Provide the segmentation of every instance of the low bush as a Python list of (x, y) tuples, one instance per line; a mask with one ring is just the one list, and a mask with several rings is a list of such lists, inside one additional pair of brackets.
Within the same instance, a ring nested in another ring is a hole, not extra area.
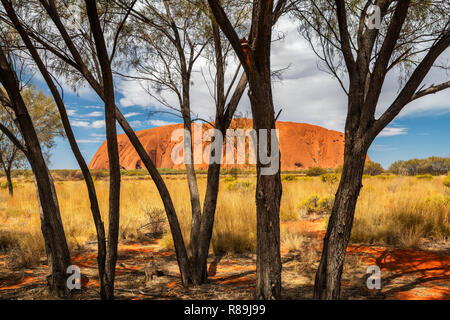
[(433, 176), (430, 174), (426, 174), (422, 175), (418, 175), (417, 174), (416, 179), (429, 180), (433, 179)]
[(320, 167), (315, 167), (311, 168), (306, 171), (306, 175), (309, 176), (320, 176), (324, 174), (328, 173), (328, 170)]
[(245, 191), (249, 189), (252, 185), (252, 184), (250, 181), (246, 180), (237, 180), (230, 182), (227, 186), (227, 190), (232, 191)]
[[(0, 184), (0, 189), (7, 189), (9, 184), (7, 183), (9, 182), (5, 181), (1, 183)], [(17, 182), (13, 181), (12, 184), (13, 188), (17, 188), (18, 186)]]
[(329, 196), (321, 197), (317, 195), (314, 195), (309, 198), (301, 202), (299, 206), (298, 206), (300, 210), (304, 211), (307, 215), (314, 214), (330, 214), (334, 203), (334, 196)]
[(292, 174), (287, 174), (289, 175), (282, 175), (281, 177), (281, 181), (293, 181), (297, 179), (297, 176)]
[(321, 175), (321, 181), (325, 183), (332, 183), (330, 184), (337, 183), (339, 180), (339, 175), (332, 173), (329, 173)]
[(448, 187), (449, 189), (450, 187), (450, 175), (448, 175), (448, 176), (444, 178), (443, 182), (444, 186)]

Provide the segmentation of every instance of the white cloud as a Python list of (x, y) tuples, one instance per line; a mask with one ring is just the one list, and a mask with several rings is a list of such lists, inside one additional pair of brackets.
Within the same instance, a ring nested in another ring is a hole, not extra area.
[(95, 111), (93, 112), (92, 112), (88, 114), (82, 115), (85, 117), (100, 117), (104, 115), (104, 113), (99, 111)]
[(86, 121), (82, 121), (76, 120), (75, 121), (71, 121), (71, 125), (75, 127), (83, 127), (87, 128), (90, 127), (90, 123)]
[(105, 138), (106, 136), (106, 134), (102, 133), (104, 134), (100, 134), (92, 133), (89, 135), (92, 137)]
[(408, 130), (407, 128), (401, 127), (397, 128), (391, 127), (386, 127), (386, 128), (382, 130), (378, 136), (381, 137), (387, 137), (392, 136), (403, 135), (407, 134)]
[(97, 139), (77, 139), (77, 141), (76, 139), (77, 143), (84, 143), (82, 144), (89, 143), (99, 143), (104, 141)]
[(74, 116), (76, 114), (76, 110), (71, 109), (67, 109), (67, 112), (68, 116)]
[(94, 128), (100, 128), (105, 127), (105, 120), (95, 120), (97, 121), (92, 122), (91, 127)]
[(142, 113), (135, 112), (132, 112), (124, 114), (124, 117), (128, 118), (133, 117), (140, 115), (142, 115)]
[[(336, 79), (317, 68), (318, 59), (310, 47), (309, 43), (298, 34), (296, 24), (286, 17), (282, 17), (274, 34), (279, 31), (287, 35), (284, 39), (274, 42), (272, 48), (272, 69), (278, 70), (290, 67), (282, 72), (282, 81), (273, 81), (273, 95), (276, 114), (282, 108), (279, 120), (301, 122), (319, 125), (329, 129), (343, 131), (347, 112), (347, 97)], [(193, 85), (191, 89), (191, 106), (194, 114), (206, 119), (214, 119), (215, 111), (214, 102), (206, 85), (201, 72), (203, 70), (205, 77), (210, 77), (204, 59), (200, 58), (196, 63), (192, 77)], [(118, 80), (117, 85), (118, 90), (123, 96), (119, 103), (124, 107), (137, 106), (159, 110), (163, 108), (155, 99), (151, 98), (138, 81), (130, 81)], [(401, 112), (399, 117), (422, 115), (425, 112), (450, 112), (450, 89), (414, 101)], [(395, 100), (399, 89), (399, 81), (398, 72), (392, 72), (386, 79), (377, 109), (377, 117)], [(427, 85), (441, 83), (448, 80), (442, 70), (432, 70), (424, 81)], [(244, 93), (238, 110), (251, 116), (248, 94)], [(390, 136), (408, 133), (405, 128), (394, 128), (383, 131), (382, 136)], [(165, 92), (165, 98), (173, 107), (178, 108), (178, 102), (176, 97)], [(231, 59), (227, 70), (231, 73), (235, 71), (233, 59)], [(448, 54), (441, 59), (449, 59)], [(227, 73), (227, 80), (232, 75)]]
[(171, 125), (176, 123), (162, 120), (149, 120), (148, 123), (153, 126), (159, 127), (160, 126)]

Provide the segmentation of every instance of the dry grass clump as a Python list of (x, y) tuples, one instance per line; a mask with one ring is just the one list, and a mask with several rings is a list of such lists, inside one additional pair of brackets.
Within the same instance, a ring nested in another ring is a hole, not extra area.
[(381, 243), (411, 247), (417, 246), (424, 237), (442, 240), (448, 240), (450, 233), (450, 197), (444, 191), (441, 183), (435, 179), (424, 179), (418, 184), (409, 177), (398, 177), (388, 184), (379, 180), (366, 181), (359, 200), (351, 237), (351, 242)]
[[(355, 242), (396, 244), (410, 247), (418, 245), (423, 237), (431, 237), (435, 239), (448, 239), (450, 232), (450, 194), (442, 179), (418, 179), (411, 177), (399, 177), (382, 175), (377, 178), (365, 179), (357, 207), (351, 241)], [(221, 178), (211, 249), (215, 253), (237, 253), (254, 251), (256, 246), (256, 208), (254, 199), (256, 179), (251, 176)], [(9, 197), (6, 190), (0, 190), (0, 247), (3, 251), (16, 252), (10, 255), (17, 265), (29, 265), (38, 261), (38, 256), (43, 256), (44, 251), (35, 186), (32, 182), (21, 182), (22, 187), (15, 193), (14, 197)], [(163, 210), (163, 205), (154, 183), (149, 179), (128, 179), (123, 181), (121, 192), (120, 239), (148, 240), (149, 233), (165, 231), (160, 242), (161, 247), (174, 248)], [(97, 239), (90, 209), (90, 205), (84, 181), (65, 181), (56, 183), (56, 187), (69, 248), (82, 247), (86, 242)], [(284, 179), (280, 215), (281, 221), (294, 221), (302, 218), (299, 213), (306, 208), (317, 206), (321, 210), (326, 207), (328, 214), (332, 203), (331, 198), (335, 193), (337, 185), (336, 181), (325, 181), (320, 177), (297, 177), (297, 179)], [(187, 181), (181, 174), (165, 180), (172, 197), (179, 219), (185, 243), (189, 244), (190, 223), (191, 213)], [(108, 180), (95, 180), (100, 208), (106, 229), (108, 225)], [(282, 244), (289, 250), (295, 250), (302, 244), (302, 235), (291, 234), (285, 229), (281, 230)], [(206, 187), (206, 177), (199, 174), (199, 192), (203, 200)], [(155, 228), (150, 231), (149, 223), (162, 220), (165, 221), (151, 226)]]

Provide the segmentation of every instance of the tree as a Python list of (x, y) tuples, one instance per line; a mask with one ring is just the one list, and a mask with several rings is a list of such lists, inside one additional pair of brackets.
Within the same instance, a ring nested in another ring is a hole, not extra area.
[[(448, 9), (441, 1), (381, 0), (376, 1), (376, 9), (371, 8), (372, 1), (352, 1), (336, 0), (332, 1), (298, 1), (295, 13), (301, 24), (301, 31), (327, 69), (339, 82), (348, 97), (348, 108), (345, 126), (345, 146), (342, 176), (336, 196), (324, 241), (321, 260), (316, 276), (314, 292), (314, 297), (318, 299), (338, 299), (340, 294), (340, 283), (346, 250), (350, 236), (356, 204), (362, 184), (362, 178), (367, 151), (374, 139), (410, 102), (450, 87), (450, 82), (427, 86), (422, 84), (433, 65), (444, 68), (448, 66), (439, 66), (438, 59), (450, 44), (450, 35), (448, 17)], [(401, 88), (394, 101), (388, 106), (378, 106), (387, 75), (395, 69), (406, 70), (400, 82)]]
[[(61, 4), (54, 1), (39, 0), (39, 5), (47, 15), (38, 14), (34, 3), (26, 2), (21, 4), (21, 12), (26, 12), (27, 20), (17, 16), (16, 27), (22, 26), (29, 38), (35, 42), (35, 46), (44, 49), (46, 53), (45, 68), (52, 70), (74, 86), (85, 80), (101, 99), (106, 103), (110, 104), (114, 102), (111, 98), (113, 91), (111, 80), (105, 81), (104, 76), (112, 80), (112, 69), (106, 65), (112, 63), (117, 52), (116, 50), (128, 17), (136, 1), (133, 2), (127, 11), (118, 10), (110, 10), (112, 2), (106, 1), (99, 2), (101, 11), (102, 23), (102, 30), (95, 29), (95, 40), (89, 28), (90, 24), (87, 20), (95, 19), (91, 22), (97, 24), (95, 14), (90, 3), (90, 18), (86, 20), (87, 8), (82, 1), (75, 1), (70, 8), (65, 4)], [(164, 182), (155, 165), (126, 119), (114, 103), (116, 119), (127, 135), (150, 174), (162, 198), (175, 244), (184, 242), (171, 197)], [(104, 284), (100, 287), (102, 299), (112, 299), (114, 291), (114, 270), (117, 254), (117, 240), (112, 238), (117, 237), (118, 217), (117, 213), (112, 213), (110, 208), (110, 231), (106, 255), (105, 268)], [(175, 248), (183, 284), (188, 284), (189, 276), (188, 259), (185, 247)], [(101, 217), (96, 218), (93, 212), (97, 230), (101, 229)], [(107, 34), (110, 41), (105, 42), (108, 52), (105, 53), (103, 42)], [(1, 0), (6, 7), (12, 8), (11, 3), (5, 0)], [(100, 246), (99, 240), (99, 272), (101, 275)], [(74, 18), (72, 10), (78, 8), (78, 16)], [(118, 188), (111, 188), (111, 192), (116, 192)], [(96, 49), (97, 44), (101, 46), (100, 50)], [(9, 13), (7, 17), (11, 18), (13, 14)], [(114, 200), (114, 207), (118, 204)], [(91, 208), (95, 207), (91, 201)], [(105, 84), (110, 87), (105, 89)]]
[(378, 175), (384, 172), (384, 170), (380, 163), (375, 162), (371, 161), (366, 161), (365, 164), (363, 174), (367, 175), (371, 175), (373, 176)]
[(19, 35), (32, 58), (43, 77), (53, 96), (60, 115), (61, 120), (64, 131), (69, 141), (69, 143), (82, 172), (88, 191), (89, 198), (91, 205), (91, 210), (96, 228), (98, 252), (97, 256), (100, 282), (100, 295), (103, 299), (106, 295), (106, 283), (104, 275), (105, 271), (106, 249), (106, 243), (104, 226), (100, 212), (95, 188), (91, 174), (85, 161), (77, 144), (70, 124), (65, 106), (61, 95), (57, 89), (52, 77), (43, 62), (36, 48), (20, 23), (13, 7), (6, 2), (4, 5), (11, 22)]
[[(145, 1), (139, 10), (132, 10), (133, 24), (133, 31), (129, 33), (122, 49), (126, 58), (139, 75), (130, 77), (149, 83), (147, 92), (172, 114), (181, 115), (185, 129), (184, 140), (185, 144), (184, 153), (191, 158), (185, 164), (191, 203), (192, 216), (189, 249), (179, 239), (174, 248), (180, 248), (188, 253), (188, 283), (201, 284), (207, 280), (207, 260), (214, 222), (214, 217), (219, 189), (220, 163), (214, 162), (209, 163), (206, 191), (203, 209), (201, 208), (193, 157), (192, 124), (198, 119), (193, 119), (190, 95), (195, 62), (202, 56), (208, 58), (213, 69), (211, 79), (214, 86), (214, 99), (216, 112), (214, 123), (208, 125), (225, 135), (247, 84), (247, 80), (244, 72), (231, 95), (232, 90), (240, 71), (238, 67), (230, 83), (225, 84), (225, 76), (230, 50), (229, 45), (223, 40), (218, 26), (210, 13), (209, 7), (203, 5), (201, 1), (180, 1), (176, 3), (165, 1), (161, 4)], [(246, 21), (246, 8), (238, 8), (236, 27), (245, 28), (241, 25)], [(167, 91), (176, 97), (178, 104), (170, 104), (164, 96)], [(228, 9), (233, 10), (234, 4), (249, 2), (241, 0), (226, 1)], [(209, 157), (222, 159), (222, 152), (218, 155), (212, 153)], [(125, 1), (117, 1), (124, 9), (128, 8)]]
[[(54, 85), (52, 79), (47, 69), (53, 67), (63, 75), (67, 70), (67, 76), (72, 79), (75, 83), (80, 81), (80, 74), (73, 73), (73, 69), (64, 68), (64, 63), (82, 71), (81, 76), (86, 75), (87, 80), (105, 103), (105, 121), (107, 130), (108, 150), (110, 169), (109, 229), (107, 244), (104, 235), (103, 225), (99, 212), (92, 180), (85, 163), (81, 159), (78, 147), (73, 139), (71, 145), (82, 169), (88, 188), (90, 200), (99, 242), (99, 273), (101, 280), (101, 299), (112, 299), (114, 295), (114, 283), (117, 254), (119, 222), (120, 165), (119, 167), (116, 127), (116, 117), (124, 117), (116, 108), (114, 98), (114, 87), (112, 73), (110, 66), (113, 54), (109, 56), (106, 46), (95, 1), (86, 1), (83, 9), (85, 14), (76, 23), (81, 24), (82, 38), (88, 42), (81, 43), (90, 49), (89, 54), (95, 66), (95, 77), (90, 73), (80, 53), (76, 48), (72, 39), (65, 28), (58, 11), (62, 8), (52, 0), (39, 2), (54, 23), (60, 33), (64, 43), (65, 39), (70, 53), (73, 53), (75, 62), (70, 61), (69, 56), (65, 56), (65, 47), (53, 47), (58, 41), (53, 28), (49, 35), (47, 30), (40, 32), (38, 37), (33, 31), (33, 27), (40, 27), (47, 22), (40, 14), (36, 21), (31, 18), (36, 12), (36, 3), (21, 3), (20, 11), (29, 13), (28, 25), (16, 13), (11, 2), (6, 0), (2, 0), (3, 5), (12, 24), (19, 33), (33, 57), (58, 103), (59, 109), (65, 115), (64, 120), (66, 128), (71, 130), (68, 121), (64, 106)], [(37, 44), (42, 45), (53, 54), (62, 59), (53, 60), (54, 65), (44, 65), (36, 51), (36, 47), (29, 39), (35, 40)], [(47, 36), (53, 39), (49, 43)], [(80, 6), (82, 2), (76, 2)], [(66, 15), (63, 19), (67, 19)]]
[[(264, 140), (268, 142), (266, 151), (270, 154), (273, 148), (277, 153), (278, 157), (274, 161), (280, 162), (278, 146), (278, 142), (271, 139), (275, 125), (276, 119), (272, 96), (270, 59), (272, 35), (272, 26), (285, 9), (286, 1), (279, 0), (275, 7), (272, 1), (253, 1), (251, 25), (248, 40), (239, 37), (228, 16), (218, 0), (207, 0), (217, 23), (231, 44), (243, 67), (248, 79), (250, 101), (253, 118), (253, 126), (257, 133), (257, 140), (261, 141), (260, 129), (267, 129), (267, 135)], [(282, 189), (281, 183), (280, 170), (270, 174), (262, 174), (266, 166), (262, 163), (258, 142), (257, 161), (257, 183), (255, 196), (257, 209), (257, 285), (255, 295), (256, 299), (279, 299), (281, 295), (281, 268), (280, 245), (280, 225), (279, 214)]]
[(390, 165), (389, 170), (391, 173), (401, 175), (415, 175), (422, 174), (443, 175), (447, 174), (448, 171), (450, 171), (450, 158), (434, 157), (430, 157), (426, 159), (412, 159), (404, 161), (400, 160), (395, 162)]
[[(56, 106), (51, 97), (46, 95), (41, 91), (32, 86), (27, 86), (20, 91), (32, 119), (44, 155), (48, 163), (49, 156), (49, 152), (54, 145), (54, 141), (55, 137), (64, 135), (57, 110)], [(8, 184), (9, 194), (13, 196), (13, 187), (11, 175), (11, 170), (24, 167), (26, 162), (26, 157), (15, 144), (11, 142), (3, 132), (0, 135), (0, 163), (6, 175)], [(20, 141), (22, 141), (19, 129), (14, 122), (14, 119), (9, 111), (7, 106), (0, 101), (0, 122)]]
[(70, 264), (70, 256), (61, 219), (58, 201), (53, 181), (50, 174), (43, 155), (38, 137), (32, 120), (20, 91), (20, 86), (17, 76), (12, 67), (13, 63), (8, 59), (9, 51), (5, 42), (1, 40), (0, 47), (0, 82), (3, 86), (6, 92), (0, 91), (0, 99), (13, 113), (23, 139), (23, 144), (2, 124), (0, 128), (5, 135), (25, 154), (34, 174), (40, 207), (41, 227), (44, 239), (50, 274), (47, 278), (49, 288), (51, 293), (57, 296), (65, 296), (68, 291), (66, 284), (67, 272), (67, 268)]

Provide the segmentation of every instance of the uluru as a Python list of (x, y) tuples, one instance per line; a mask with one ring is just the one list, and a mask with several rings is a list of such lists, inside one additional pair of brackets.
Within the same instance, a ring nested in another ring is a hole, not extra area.
[[(289, 170), (308, 169), (313, 167), (334, 168), (343, 163), (344, 153), (344, 134), (340, 132), (331, 130), (315, 125), (294, 122), (276, 121), (276, 127), (279, 131), (279, 141), (281, 157), (281, 170)], [(184, 163), (177, 164), (172, 161), (172, 150), (180, 141), (172, 141), (172, 133), (178, 129), (183, 129), (183, 124), (174, 124), (138, 131), (136, 134), (158, 168), (183, 169)], [(118, 138), (120, 166), (126, 170), (140, 169), (144, 167), (139, 157), (128, 138), (125, 134), (120, 134)], [(108, 161), (106, 140), (96, 152), (89, 165), (89, 169), (108, 169)], [(229, 129), (252, 129), (252, 120), (245, 119), (233, 119)], [(198, 169), (206, 169), (208, 165), (205, 161), (194, 166)], [(212, 126), (203, 123), (202, 128), (204, 132)], [(235, 164), (231, 167), (244, 167), (249, 165)], [(194, 134), (194, 142), (199, 141)], [(203, 151), (207, 143), (203, 142)], [(230, 167), (230, 165), (223, 165), (223, 167)], [(225, 156), (225, 143), (224, 145), (224, 158)], [(248, 152), (248, 145), (246, 151)]]

